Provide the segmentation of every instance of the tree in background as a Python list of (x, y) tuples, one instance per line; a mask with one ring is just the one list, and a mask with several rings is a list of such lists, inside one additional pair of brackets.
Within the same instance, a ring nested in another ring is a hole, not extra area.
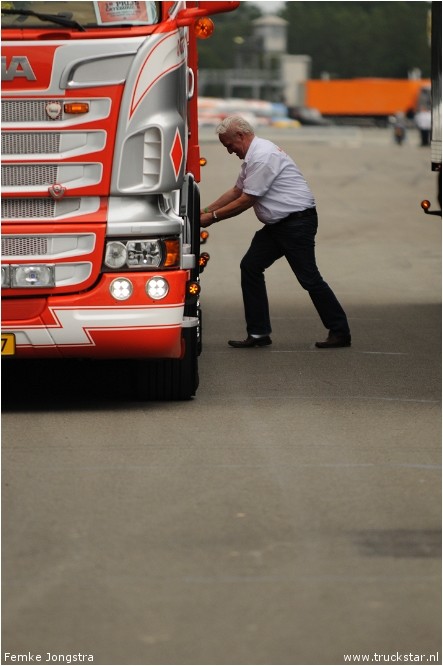
[(280, 15), (289, 22), (288, 39), (288, 53), (310, 55), (312, 59), (312, 78), (319, 78), (325, 71), (333, 78), (378, 77), (407, 78), (409, 72), (415, 68), (420, 69), (424, 78), (430, 76), (430, 53), (427, 31), (427, 19), (430, 2), (377, 1), (345, 2), (336, 0), (327, 2), (297, 1), (287, 2)]
[[(373, 76), (378, 77), (407, 78), (410, 71), (417, 67), (425, 78), (430, 75), (430, 53), (427, 31), (427, 17), (430, 3), (422, 1), (393, 1), (381, 2), (372, 0), (344, 2), (339, 0), (317, 2), (292, 0), (278, 14), (288, 21), (288, 53), (308, 55), (312, 57), (312, 78), (319, 78), (324, 71), (334, 78), (344, 78)], [(245, 49), (253, 32), (252, 21), (262, 15), (259, 6), (249, 2), (241, 2), (239, 8), (234, 12), (214, 16), (215, 32), (210, 39), (199, 43), (199, 62), (201, 68), (227, 69), (235, 67), (237, 54), (244, 39)]]
[(215, 25), (215, 30), (211, 38), (206, 41), (203, 40), (199, 41), (199, 63), (200, 67), (210, 69), (229, 69), (235, 67), (237, 51), (240, 47), (241, 40), (246, 40), (252, 36), (253, 30), (252, 21), (260, 17), (262, 14), (258, 7), (250, 2), (241, 2), (239, 8), (234, 12), (215, 15), (211, 17)]

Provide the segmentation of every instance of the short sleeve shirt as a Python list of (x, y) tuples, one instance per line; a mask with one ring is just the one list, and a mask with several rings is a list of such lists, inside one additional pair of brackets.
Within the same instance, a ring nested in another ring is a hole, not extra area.
[(315, 206), (315, 199), (299, 168), (291, 158), (272, 142), (255, 136), (250, 145), (235, 186), (245, 193), (257, 197), (254, 207), (255, 214), (260, 221), (265, 224), (274, 224), (294, 212), (301, 211)]

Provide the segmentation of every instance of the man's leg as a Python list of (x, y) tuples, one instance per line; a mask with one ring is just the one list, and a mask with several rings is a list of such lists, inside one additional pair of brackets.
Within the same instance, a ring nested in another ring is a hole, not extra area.
[(324, 326), (332, 333), (341, 336), (350, 336), (350, 331), (346, 315), (343, 309), (332, 290), (322, 277), (316, 264), (315, 253), (315, 237), (317, 229), (317, 216), (309, 216), (311, 217), (289, 220), (281, 225), (276, 225), (275, 234), (293, 271), (302, 287), (307, 290)]
[(283, 255), (283, 250), (273, 237), (269, 231), (270, 226), (265, 226), (256, 233), (247, 252), (240, 263), (241, 273), (241, 282), (247, 330), (249, 335), (268, 335), (272, 332), (271, 326), (267, 293), (264, 275), (264, 271)]

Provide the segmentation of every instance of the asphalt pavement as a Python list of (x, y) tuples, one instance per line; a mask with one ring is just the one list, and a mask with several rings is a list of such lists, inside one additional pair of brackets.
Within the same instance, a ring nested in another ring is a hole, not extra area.
[[(206, 249), (212, 257), (202, 277), (203, 335), (199, 391), (192, 402), (134, 403), (119, 364), (42, 365), (3, 372), (2, 664), (17, 663), (16, 655), (41, 657), (41, 663), (151, 664), (254, 664), (441, 663), (441, 217), (423, 214), (419, 201), (428, 197), (436, 209), (436, 177), (430, 170), (430, 150), (418, 147), (419, 136), (410, 131), (406, 145), (395, 146), (389, 131), (346, 128), (329, 134), (311, 129), (303, 134), (286, 131), (269, 135), (296, 160), (315, 193), (319, 215), (317, 264), (349, 315), (353, 343), (350, 349), (320, 350), (313, 343), (327, 335), (307, 295), (282, 259), (267, 271), (267, 281), (273, 326), (272, 347), (240, 351), (227, 346), (227, 340), (245, 335), (238, 265), (258, 224), (251, 212), (211, 227)], [(202, 173), (201, 193), (203, 206), (234, 184), (240, 163), (205, 132), (202, 153), (209, 161)]]

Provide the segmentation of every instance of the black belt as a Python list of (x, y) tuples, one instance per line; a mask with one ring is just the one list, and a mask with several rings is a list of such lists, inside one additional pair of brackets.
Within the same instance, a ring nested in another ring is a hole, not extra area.
[(310, 216), (317, 215), (316, 207), (312, 207), (301, 211), (292, 212), (284, 218), (279, 221), (279, 223), (287, 220), (291, 218), (297, 218), (306, 217)]

